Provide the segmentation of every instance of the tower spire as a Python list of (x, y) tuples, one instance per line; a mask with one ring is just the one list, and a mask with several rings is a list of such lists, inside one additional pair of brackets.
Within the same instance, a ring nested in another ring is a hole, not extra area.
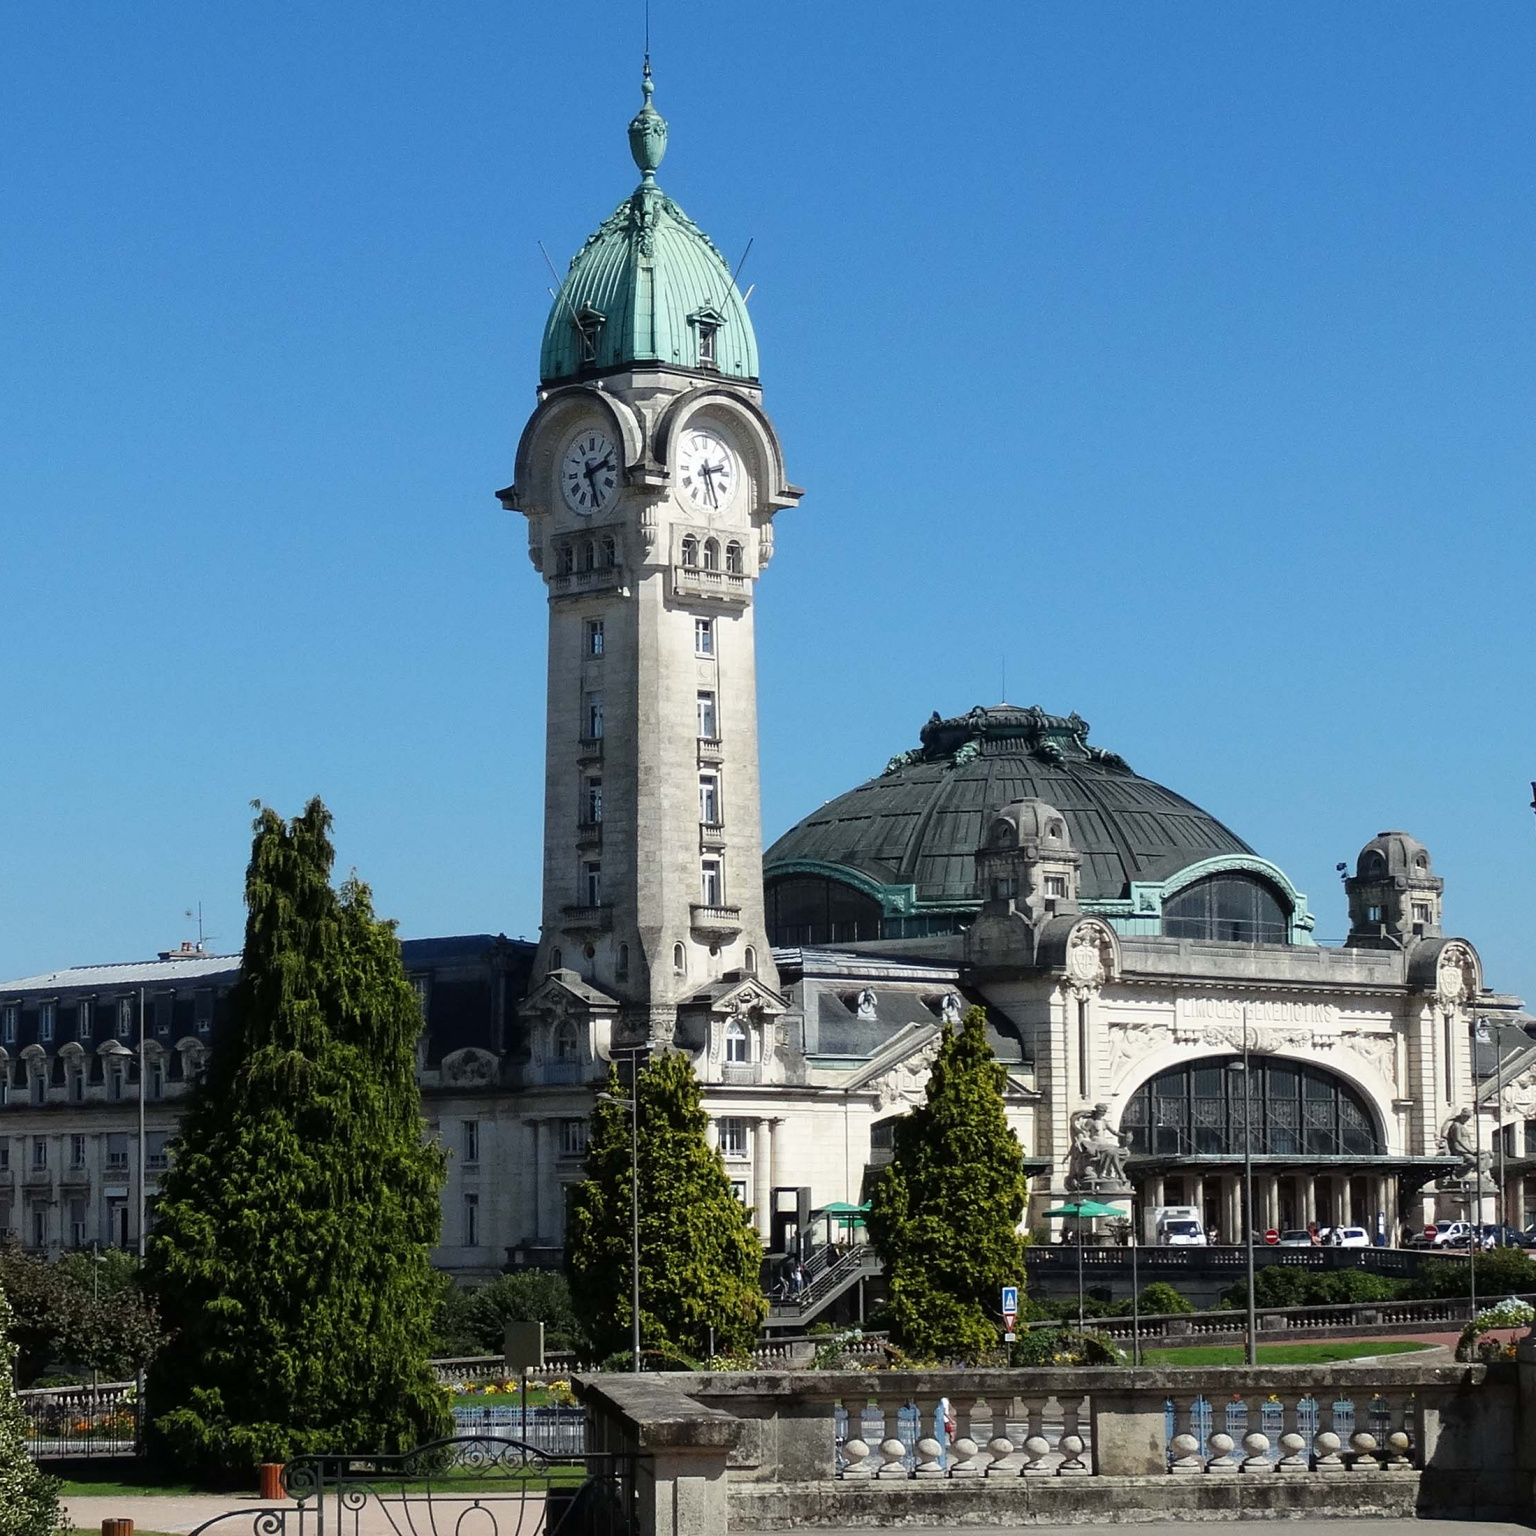
[(664, 157), (667, 145), (667, 123), (652, 104), (654, 85), (650, 64), (647, 35), (647, 49), (644, 60), (642, 79), (643, 104), (640, 110), (628, 125), (628, 137), (631, 154), (642, 175), (642, 184), (653, 183), (655, 171)]

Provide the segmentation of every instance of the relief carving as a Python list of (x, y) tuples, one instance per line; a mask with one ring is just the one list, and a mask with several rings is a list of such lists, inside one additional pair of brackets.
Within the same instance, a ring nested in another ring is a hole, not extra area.
[(896, 1064), (869, 1085), (881, 1109), (886, 1109), (898, 1104), (915, 1105), (923, 1100), (930, 1071), (938, 1053), (940, 1041), (936, 1038), (909, 1057)]

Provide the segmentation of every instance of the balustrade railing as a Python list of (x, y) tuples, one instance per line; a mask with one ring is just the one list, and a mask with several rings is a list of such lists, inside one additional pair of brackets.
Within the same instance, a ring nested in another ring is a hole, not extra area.
[(138, 1396), (134, 1382), (86, 1386), (21, 1390), (16, 1394), (29, 1425), (28, 1450), (33, 1459), (72, 1458), (131, 1455), (138, 1449), (140, 1425)]

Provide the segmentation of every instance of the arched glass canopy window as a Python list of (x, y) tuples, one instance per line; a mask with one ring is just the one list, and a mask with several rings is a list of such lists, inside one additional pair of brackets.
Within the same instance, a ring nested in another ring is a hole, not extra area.
[(798, 875), (778, 878), (766, 884), (767, 926), (771, 945), (788, 946), (852, 942), (882, 937), (882, 909), (879, 901), (845, 883), (823, 877)]
[(1166, 936), (1281, 945), (1289, 940), (1289, 910), (1271, 884), (1255, 876), (1239, 871), (1208, 876), (1163, 901), (1162, 930)]
[[(1293, 1061), (1251, 1056), (1252, 1151), (1255, 1156), (1323, 1157), (1378, 1154), (1385, 1151), (1366, 1102), (1352, 1086), (1327, 1070)], [(1133, 1155), (1241, 1155), (1245, 1148), (1245, 1093), (1240, 1057), (1205, 1057), (1158, 1074), (1135, 1093), (1121, 1118), (1120, 1129)]]

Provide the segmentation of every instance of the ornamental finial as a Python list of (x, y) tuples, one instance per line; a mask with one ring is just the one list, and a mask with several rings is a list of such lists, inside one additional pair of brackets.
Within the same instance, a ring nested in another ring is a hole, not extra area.
[(664, 157), (667, 143), (667, 123), (651, 104), (654, 88), (648, 51), (644, 62), (642, 80), (643, 106), (627, 126), (631, 155), (642, 174), (642, 181), (648, 183), (654, 181), (654, 173)]

